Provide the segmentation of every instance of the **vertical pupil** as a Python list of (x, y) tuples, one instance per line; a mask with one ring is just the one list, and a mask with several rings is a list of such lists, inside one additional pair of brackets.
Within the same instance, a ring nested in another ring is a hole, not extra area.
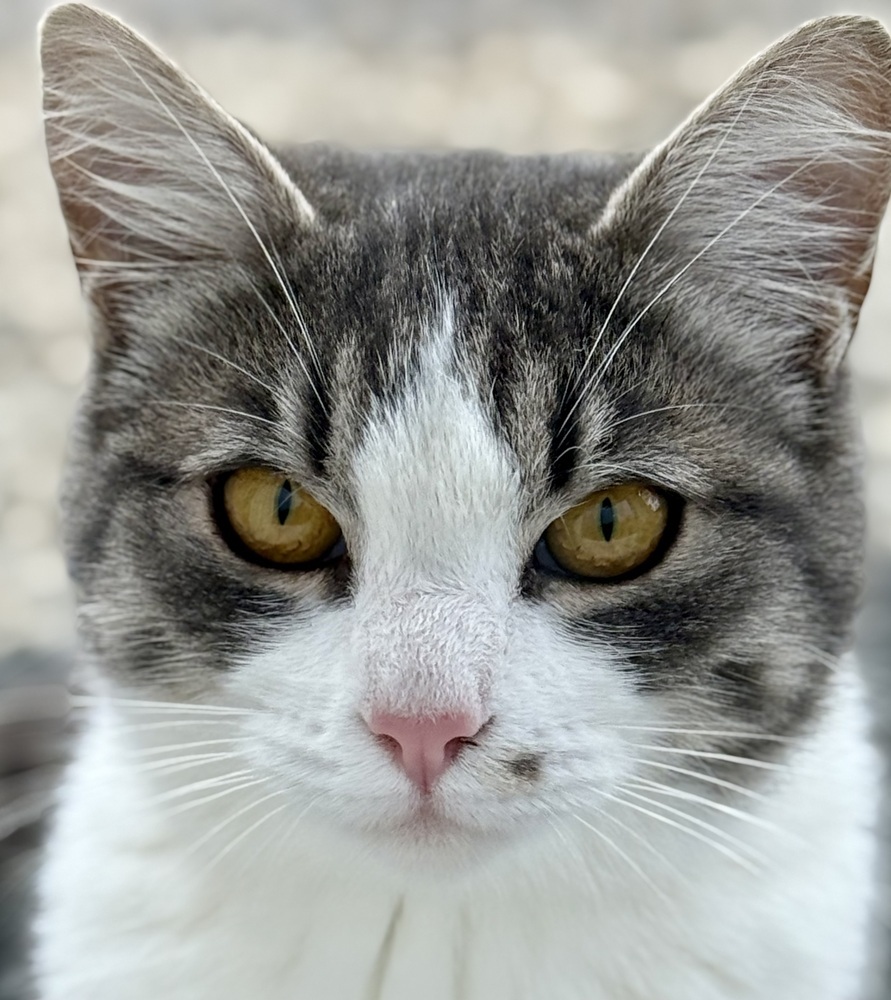
[(283, 526), (287, 520), (292, 508), (293, 498), (292, 486), (290, 480), (285, 480), (280, 487), (276, 499), (276, 513), (279, 524)]
[(616, 518), (612, 502), (609, 498), (605, 498), (601, 503), (600, 510), (600, 525), (602, 534), (605, 541), (610, 542), (615, 526)]

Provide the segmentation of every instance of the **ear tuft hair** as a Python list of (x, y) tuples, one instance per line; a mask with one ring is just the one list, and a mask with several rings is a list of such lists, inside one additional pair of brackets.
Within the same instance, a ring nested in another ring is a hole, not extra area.
[(635, 272), (644, 271), (668, 301), (708, 294), (709, 300), (749, 328), (784, 329), (799, 340), (806, 333), (816, 345), (818, 366), (833, 369), (843, 356), (869, 285), (878, 229), (891, 191), (891, 37), (877, 21), (857, 16), (838, 16), (812, 21), (764, 51), (703, 105), (666, 141), (652, 152), (614, 194), (595, 232), (635, 247)]
[(271, 226), (285, 219), (301, 225), (313, 221), (313, 210), (271, 153), (243, 127), (153, 47), (110, 15), (81, 4), (69, 4), (50, 10), (41, 28), (46, 143), (75, 258), (83, 276), (91, 276), (91, 286), (122, 277), (145, 279), (160, 270), (188, 262), (229, 258), (236, 249), (259, 245)]

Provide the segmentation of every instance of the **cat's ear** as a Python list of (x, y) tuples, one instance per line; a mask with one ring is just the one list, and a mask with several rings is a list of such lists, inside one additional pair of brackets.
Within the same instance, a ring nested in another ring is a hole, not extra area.
[(89, 291), (136, 278), (142, 281), (190, 262), (212, 262), (263, 250), (271, 230), (286, 221), (298, 226), (312, 223), (313, 210), (270, 152), (198, 87), (150, 45), (114, 18), (84, 5), (72, 4), (51, 9), (41, 26), (46, 142), (75, 258)]
[(670, 138), (651, 153), (614, 194), (595, 232), (630, 251), (628, 288), (644, 279), (652, 304), (678, 302), (692, 314), (702, 315), (705, 302), (718, 313), (709, 318), (718, 337), (729, 319), (751, 339), (773, 337), (773, 350), (796, 353), (810, 368), (832, 371), (843, 355), (869, 286), (877, 234), (891, 187), (891, 40), (880, 23), (863, 17), (841, 16), (812, 21), (770, 47), (699, 108)]

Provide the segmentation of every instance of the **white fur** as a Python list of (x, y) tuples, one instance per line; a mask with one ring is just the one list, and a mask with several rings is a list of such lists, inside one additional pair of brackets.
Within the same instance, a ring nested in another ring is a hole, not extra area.
[[(439, 875), (403, 872), (307, 816), (244, 843), (205, 874), (201, 872), (220, 845), (196, 856), (187, 851), (207, 822), (224, 819), (233, 802), (225, 798), (190, 828), (151, 808), (149, 784), (128, 765), (127, 742), (110, 711), (97, 712), (68, 781), (43, 880), (38, 960), (43, 1000), (191, 1000), (202, 995), (220, 1000), (319, 998), (326, 1000), (544, 1000), (855, 1000), (861, 973), (873, 863), (871, 827), (877, 794), (877, 764), (865, 740), (858, 686), (848, 673), (837, 684), (834, 709), (820, 730), (793, 756), (791, 769), (758, 813), (789, 835), (751, 828), (744, 835), (767, 859), (756, 875), (697, 841), (633, 813), (619, 814), (634, 836), (600, 817), (593, 803), (583, 813), (623, 849), (625, 860), (591, 830), (559, 817), (513, 844), (495, 845), (486, 863)], [(367, 762), (342, 778), (356, 796), (369, 776)], [(397, 808), (404, 790), (392, 788), (366, 805)], [(457, 800), (472, 778), (460, 774), (443, 793)], [(381, 759), (375, 776), (382, 787), (397, 784)], [(381, 952), (395, 913), (390, 945)]]

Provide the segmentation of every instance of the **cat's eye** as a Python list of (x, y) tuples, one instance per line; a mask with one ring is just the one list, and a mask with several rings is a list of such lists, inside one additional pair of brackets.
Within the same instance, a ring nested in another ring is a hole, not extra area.
[(596, 492), (551, 523), (545, 532), (542, 540), (550, 556), (560, 569), (570, 574), (594, 580), (605, 580), (624, 576), (644, 566), (656, 553), (665, 535), (669, 519), (669, 505), (666, 496), (651, 486), (636, 481)]
[(231, 473), (222, 484), (220, 502), (223, 525), (243, 549), (262, 560), (287, 568), (299, 568), (303, 565), (316, 563), (328, 555), (341, 539), (341, 529), (332, 514), (287, 475), (261, 467), (246, 467)]

